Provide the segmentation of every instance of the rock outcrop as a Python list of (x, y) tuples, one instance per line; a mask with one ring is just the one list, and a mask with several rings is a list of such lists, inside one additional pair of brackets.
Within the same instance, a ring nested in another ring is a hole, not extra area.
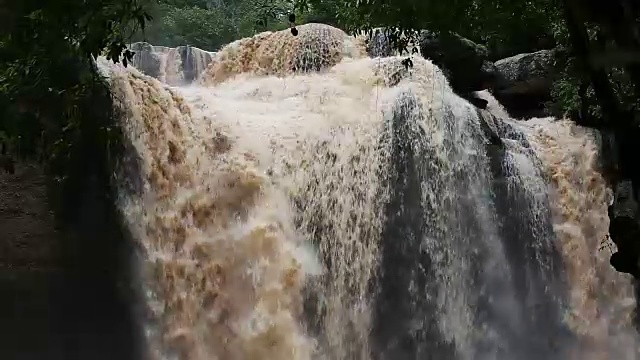
[(496, 81), (496, 70), (494, 65), (489, 61), (487, 48), (483, 46), (454, 33), (446, 33), (440, 34), (430, 31), (423, 30), (420, 34), (419, 43), (421, 54), (425, 57), (430, 59), (447, 73), (452, 88), (457, 92), (465, 93), (487, 89)]
[(60, 260), (60, 250), (56, 245), (57, 232), (53, 217), (48, 206), (44, 175), (37, 166), (23, 165), (17, 168), (15, 173), (11, 174), (0, 170), (0, 270), (5, 271), (47, 271), (59, 266)]
[(0, 171), (0, 295), (0, 358), (10, 360), (21, 359), (74, 360), (92, 359), (101, 360), (118, 359), (127, 360), (140, 359), (141, 343), (131, 312), (131, 299), (124, 297), (121, 289), (130, 286), (121, 275), (128, 272), (117, 259), (123, 254), (131, 254), (131, 248), (126, 250), (117, 229), (104, 214), (100, 200), (105, 191), (95, 185), (98, 179), (89, 180), (75, 191), (82, 192), (83, 203), (75, 210), (77, 217), (68, 225), (77, 231), (69, 232), (59, 226), (51, 210), (51, 201), (47, 193), (47, 179), (41, 166), (17, 162), (14, 175)]
[(495, 66), (497, 73), (497, 80), (493, 87), (494, 96), (506, 107), (511, 115), (518, 118), (527, 117), (538, 117), (547, 116), (544, 109), (546, 102), (551, 100), (551, 89), (554, 77), (554, 70), (555, 58), (553, 50), (541, 50), (536, 52), (520, 54), (496, 61)]

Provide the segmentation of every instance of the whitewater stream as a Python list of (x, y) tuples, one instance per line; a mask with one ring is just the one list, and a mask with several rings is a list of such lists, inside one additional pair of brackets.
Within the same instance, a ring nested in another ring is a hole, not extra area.
[[(145, 322), (150, 360), (403, 360), (407, 359), (462, 360), (640, 360), (638, 335), (631, 324), (635, 303), (632, 280), (609, 266), (607, 207), (613, 197), (598, 169), (598, 135), (561, 119), (512, 120), (489, 93), (490, 111), (480, 111), (452, 92), (443, 73), (428, 60), (413, 55), (413, 68), (403, 66), (403, 57), (367, 58), (362, 41), (325, 25), (309, 24), (298, 27), (297, 38), (287, 31), (261, 34), (231, 44), (218, 52), (194, 84), (172, 87), (137, 71), (99, 59), (100, 67), (110, 80), (130, 148), (118, 173), (119, 207), (143, 254), (144, 301), (149, 311)], [(500, 136), (500, 142), (490, 139), (487, 128)]]

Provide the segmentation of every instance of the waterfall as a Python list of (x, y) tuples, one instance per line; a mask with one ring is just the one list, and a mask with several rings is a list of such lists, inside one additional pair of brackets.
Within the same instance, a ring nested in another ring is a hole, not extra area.
[(135, 54), (132, 60), (132, 65), (145, 74), (155, 78), (164, 83), (175, 86), (184, 86), (194, 81), (199, 74), (203, 72), (216, 54), (191, 46), (179, 46), (175, 48), (160, 46), (154, 46), (140, 41), (129, 46)]
[(300, 25), (297, 38), (286, 31), (262, 34), (230, 44), (219, 52), (194, 85), (172, 87), (138, 71), (98, 60), (111, 85), (129, 149), (117, 170), (118, 206), (141, 250), (148, 347), (152, 359), (210, 360), (269, 359), (375, 360), (430, 359), (447, 360), (640, 359), (638, 335), (631, 322), (635, 304), (632, 280), (609, 267), (607, 207), (613, 196), (599, 172), (598, 135), (561, 119), (511, 120), (504, 111), (482, 112), (452, 92), (443, 73), (428, 60), (413, 55), (413, 67), (405, 67), (402, 57), (367, 58), (360, 41), (324, 24)]

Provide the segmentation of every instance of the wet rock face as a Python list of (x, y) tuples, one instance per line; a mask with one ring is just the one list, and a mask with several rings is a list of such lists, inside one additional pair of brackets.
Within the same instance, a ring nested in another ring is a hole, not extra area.
[(108, 360), (115, 359), (130, 360), (142, 358), (141, 335), (134, 319), (133, 300), (122, 290), (135, 285), (126, 278), (128, 258), (135, 251), (127, 247), (102, 210), (100, 199), (104, 191), (89, 181), (76, 191), (83, 191), (83, 200), (76, 210), (78, 215), (70, 225), (76, 230), (68, 233), (58, 227), (50, 209), (45, 176), (42, 167), (16, 162), (13, 175), (0, 170), (0, 295), (0, 359), (7, 360)]
[(553, 50), (541, 50), (536, 52), (520, 54), (496, 61), (495, 66), (500, 76), (499, 81), (496, 87), (502, 94), (531, 94), (548, 93), (551, 87), (553, 70), (554, 56)]
[(617, 246), (617, 252), (613, 254), (610, 260), (611, 264), (617, 271), (630, 274), (636, 278), (640, 278), (640, 266), (639, 262), (640, 248), (640, 223), (639, 219), (640, 215), (638, 202), (634, 195), (631, 181), (621, 181), (616, 185), (614, 203), (609, 207), (610, 227), (610, 235), (612, 240)]
[(420, 33), (419, 43), (421, 54), (425, 57), (430, 59), (437, 65), (446, 71), (452, 87), (456, 92), (467, 92), (484, 90), (490, 87), (496, 80), (496, 70), (493, 64), (488, 59), (488, 51), (485, 47), (470, 40), (453, 33), (447, 34), (444, 33), (440, 34), (425, 30)]
[(57, 233), (53, 218), (49, 211), (46, 197), (45, 180), (41, 170), (34, 166), (24, 166), (19, 164), (13, 173), (0, 170), (0, 235), (0, 271), (44, 270), (54, 268), (60, 264), (59, 251), (54, 240)]
[(623, 135), (610, 131), (600, 130), (600, 151), (602, 172), (613, 190), (614, 199), (608, 209), (608, 215), (610, 220), (609, 229), (609, 235), (616, 246), (616, 251), (610, 259), (610, 263), (617, 271), (633, 275), (636, 279), (640, 279), (640, 195), (637, 188), (640, 181), (635, 159), (638, 153), (637, 140), (639, 133), (631, 131)]

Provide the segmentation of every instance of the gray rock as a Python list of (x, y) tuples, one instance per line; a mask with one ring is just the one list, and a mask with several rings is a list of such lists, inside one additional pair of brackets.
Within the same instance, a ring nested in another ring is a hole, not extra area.
[(633, 190), (631, 181), (626, 180), (624, 181), (620, 181), (615, 187), (615, 200), (613, 204), (613, 217), (621, 217), (623, 216), (632, 218), (637, 219), (638, 215), (639, 205), (633, 195)]
[(504, 150), (505, 145), (502, 139), (499, 134), (496, 123), (499, 121), (495, 116), (488, 111), (479, 109), (477, 111), (480, 121), (481, 130), (482, 130), (486, 138), (491, 146), (497, 146), (500, 150)]
[(495, 97), (508, 111), (513, 117), (525, 119), (526, 118), (551, 116), (546, 106), (547, 102), (552, 100), (551, 95), (551, 90), (554, 78), (555, 50), (541, 50), (536, 52), (519, 54), (495, 62), (496, 80), (493, 85), (492, 91)]
[(555, 58), (553, 50), (541, 50), (536, 52), (520, 54), (496, 61), (495, 64), (499, 77), (499, 81), (496, 85), (496, 90), (502, 94), (506, 95), (511, 94), (526, 94), (537, 95), (550, 93), (553, 77), (553, 70)]
[(496, 68), (488, 59), (488, 52), (486, 47), (454, 33), (437, 33), (430, 31), (424, 30), (420, 32), (419, 44), (422, 56), (431, 60), (445, 71), (448, 75), (449, 80), (452, 87), (455, 91), (464, 93), (474, 91), (478, 91), (486, 89), (492, 86), (496, 79)]

